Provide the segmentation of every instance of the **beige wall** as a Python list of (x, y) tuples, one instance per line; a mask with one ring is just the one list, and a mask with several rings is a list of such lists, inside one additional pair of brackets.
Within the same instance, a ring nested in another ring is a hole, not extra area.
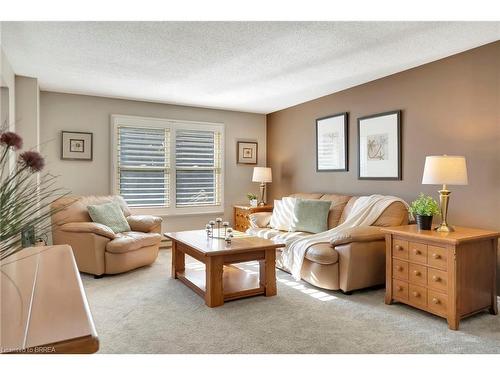
[[(421, 184), (425, 155), (448, 154), (464, 155), (467, 159), (469, 180), (469, 186), (451, 186), (452, 194), (448, 221), (454, 224), (500, 230), (500, 41), (488, 45), (305, 103), (268, 115), (268, 165), (273, 168), (274, 180), (270, 187), (270, 195), (274, 198), (296, 191), (317, 192), (335, 192), (351, 194), (368, 194), (377, 193), (397, 195), (409, 202), (421, 191), (437, 198), (438, 186)], [(402, 133), (403, 181), (362, 181), (357, 179), (357, 117), (398, 109), (402, 110)], [(315, 171), (315, 118), (346, 111), (349, 112), (349, 172), (325, 172), (319, 173)]]
[[(8, 92), (9, 100), (8, 98), (9, 125), (9, 129), (13, 131), (15, 130), (15, 76), (10, 64), (6, 56), (0, 46), (0, 86), (8, 88)], [(0, 108), (2, 112), (8, 108)], [(4, 105), (3, 100), (1, 105)], [(5, 124), (0, 124), (1, 127)], [(2, 118), (5, 116), (1, 116)]]
[(15, 76), (15, 93), (16, 111), (15, 115), (16, 119), (16, 131), (23, 139), (23, 149), (31, 149), (38, 150), (40, 142), (39, 119), (39, 89), (38, 80), (35, 78), (20, 76)]
[[(254, 140), (259, 142), (259, 165), (266, 165), (266, 119), (264, 115), (144, 102), (48, 92), (42, 91), (40, 95), (41, 118), (40, 122), (41, 142), (46, 143), (41, 150), (47, 157), (49, 171), (60, 176), (59, 183), (77, 195), (110, 194), (110, 115), (115, 114), (155, 117), (173, 119), (212, 122), (220, 122), (225, 124), (225, 187), (224, 192), (225, 218), (232, 220), (232, 204), (244, 202), (248, 191), (258, 192), (258, 184), (251, 182), (252, 166), (236, 165), (236, 140)], [(93, 162), (60, 160), (60, 134), (61, 130), (86, 131), (94, 133), (94, 158)], [(202, 228), (213, 215), (197, 215), (195, 216), (177, 216), (165, 218), (165, 230), (176, 230)]]

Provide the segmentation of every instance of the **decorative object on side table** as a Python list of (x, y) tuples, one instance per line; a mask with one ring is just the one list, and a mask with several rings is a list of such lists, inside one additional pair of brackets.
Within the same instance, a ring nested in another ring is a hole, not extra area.
[(316, 120), (316, 170), (319, 172), (348, 171), (348, 114), (346, 112), (324, 117)]
[(358, 118), (358, 179), (377, 180), (402, 180), (401, 153), (401, 112), (399, 110)]
[(258, 160), (258, 142), (251, 142), (237, 141), (237, 164), (248, 164), (253, 165), (257, 164)]
[(244, 204), (242, 205), (236, 205), (233, 207), (234, 213), (233, 221), (235, 230), (242, 232), (245, 232), (250, 226), (250, 215), (257, 212), (273, 212), (273, 206), (269, 205), (259, 206), (255, 207)]
[(251, 207), (257, 207), (258, 204), (257, 195), (256, 195), (252, 193), (248, 193), (247, 196), (248, 200)]
[(386, 290), (385, 303), (390, 304), (396, 301), (418, 308), (447, 319), (449, 329), (457, 330), (461, 319), (487, 309), (493, 316), (498, 314), (496, 283), (497, 251), (499, 232), (472, 228), (456, 227), (454, 232), (441, 233), (431, 230), (421, 231), (414, 225), (381, 228), (381, 231), (386, 233)]
[(447, 185), (467, 185), (468, 181), (466, 163), (465, 157), (461, 156), (452, 156), (445, 155), (441, 156), (427, 156), (425, 162), (422, 184), (442, 184), (442, 188), (439, 192), (440, 205), (440, 209), (442, 221), (440, 225), (435, 229), (439, 232), (450, 232), (454, 230), (452, 226), (448, 225), (447, 218), (449, 199), (451, 192), (447, 189)]
[(418, 230), (430, 230), (432, 226), (432, 222), (433, 216), (439, 214), (439, 207), (436, 201), (430, 196), (426, 196), (422, 193), (420, 193), (418, 198), (410, 204), (409, 210), (410, 214), (416, 219), (417, 225)]
[(265, 195), (266, 183), (268, 183), (272, 182), (272, 172), (271, 168), (263, 167), (254, 167), (252, 181), (255, 182), (260, 182), (260, 199), (258, 203), (259, 206), (263, 206), (266, 204), (265, 201)]
[(85, 132), (78, 132), (62, 131), (61, 136), (61, 159), (66, 160), (80, 160), (93, 161), (93, 133)]

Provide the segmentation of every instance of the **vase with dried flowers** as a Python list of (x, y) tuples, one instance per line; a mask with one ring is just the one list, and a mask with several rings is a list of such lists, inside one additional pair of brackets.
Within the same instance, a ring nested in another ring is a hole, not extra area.
[(21, 234), (26, 230), (34, 231), (41, 236), (50, 230), (51, 226), (50, 218), (54, 211), (50, 206), (53, 201), (68, 194), (68, 192), (55, 186), (57, 177), (49, 173), (41, 174), (45, 166), (45, 160), (39, 152), (31, 150), (21, 152), (23, 140), (16, 132), (0, 130), (0, 260), (1, 261), (23, 249)]

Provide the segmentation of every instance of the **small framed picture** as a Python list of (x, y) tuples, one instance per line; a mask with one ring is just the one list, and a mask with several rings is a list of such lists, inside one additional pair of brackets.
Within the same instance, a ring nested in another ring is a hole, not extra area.
[(257, 164), (258, 158), (257, 154), (258, 150), (258, 142), (251, 142), (237, 141), (237, 164)]
[(402, 180), (401, 151), (401, 112), (399, 110), (358, 118), (358, 179), (375, 180)]
[(81, 132), (76, 132), (62, 131), (61, 140), (61, 159), (66, 160), (86, 160), (91, 161), (93, 158), (93, 133)]
[(321, 118), (316, 120), (316, 172), (322, 172), (348, 171), (348, 113), (341, 113)]

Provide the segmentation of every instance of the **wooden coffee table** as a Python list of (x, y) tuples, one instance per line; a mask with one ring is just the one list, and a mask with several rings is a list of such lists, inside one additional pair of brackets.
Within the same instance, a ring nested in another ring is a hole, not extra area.
[[(206, 306), (215, 307), (223, 305), (225, 301), (258, 295), (273, 296), (277, 294), (275, 265), (276, 249), (285, 245), (277, 244), (269, 240), (251, 236), (235, 231), (235, 237), (229, 245), (222, 239), (208, 239), (205, 230), (195, 230), (170, 233), (165, 233), (166, 237), (172, 240), (172, 277), (178, 279), (205, 299)], [(259, 272), (254, 274), (243, 270), (232, 264), (243, 262), (254, 261), (259, 261)], [(186, 267), (184, 258), (186, 254), (204, 264), (206, 267)]]

